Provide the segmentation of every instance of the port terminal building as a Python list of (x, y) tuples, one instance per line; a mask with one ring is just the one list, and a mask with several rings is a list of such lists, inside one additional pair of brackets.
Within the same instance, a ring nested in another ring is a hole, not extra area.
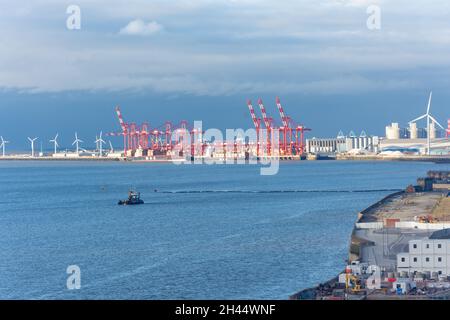
[(367, 136), (364, 131), (357, 137), (353, 132), (350, 132), (349, 136), (344, 136), (341, 131), (336, 138), (314, 138), (306, 140), (306, 152), (314, 154), (334, 154), (339, 153), (360, 152), (364, 153), (365, 152), (375, 153), (378, 152), (379, 138), (376, 136)]

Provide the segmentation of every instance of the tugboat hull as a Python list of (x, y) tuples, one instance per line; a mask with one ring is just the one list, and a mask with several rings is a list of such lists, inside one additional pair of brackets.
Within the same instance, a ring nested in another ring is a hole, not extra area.
[(137, 191), (130, 190), (128, 194), (128, 199), (124, 200), (119, 200), (118, 205), (135, 205), (144, 204), (144, 201), (140, 199), (140, 192), (135, 192)]
[(133, 201), (125, 200), (120, 200), (118, 203), (118, 205), (135, 205), (144, 204), (144, 201), (142, 200)]

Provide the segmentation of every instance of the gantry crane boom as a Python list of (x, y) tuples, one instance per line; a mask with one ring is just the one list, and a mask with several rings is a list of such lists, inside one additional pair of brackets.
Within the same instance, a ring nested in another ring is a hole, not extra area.
[(256, 117), (255, 111), (252, 104), (251, 100), (248, 100), (247, 102), (248, 108), (250, 112), (254, 126), (255, 126), (257, 138), (256, 145), (257, 153), (257, 157), (261, 156), (260, 155), (260, 142), (259, 144), (260, 137), (260, 133), (261, 119)]
[(266, 110), (263, 103), (262, 99), (261, 98), (258, 100), (258, 104), (260, 108), (263, 118), (264, 123), (266, 128), (269, 130), (271, 129), (271, 122), (269, 118), (267, 116)]
[(251, 100), (248, 100), (247, 103), (252, 119), (254, 125), (257, 130), (259, 126), (258, 118), (256, 116)]
[(282, 107), (279, 97), (276, 97), (276, 102), (279, 113), (284, 127), (287, 128), (289, 127), (289, 118), (287, 117), (286, 116)]
[(121, 111), (119, 106), (116, 106), (115, 111), (116, 109), (116, 113), (118, 117), (119, 123), (124, 133), (125, 132), (127, 131), (127, 126), (124, 121), (122, 116)]

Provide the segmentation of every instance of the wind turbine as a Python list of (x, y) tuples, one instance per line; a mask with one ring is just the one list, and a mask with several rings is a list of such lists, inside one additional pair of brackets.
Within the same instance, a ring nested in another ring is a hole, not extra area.
[(113, 152), (114, 154), (114, 149), (112, 144), (110, 140), (107, 142), (109, 142), (110, 150), (111, 155)]
[(79, 154), (79, 143), (80, 143), (84, 142), (82, 140), (78, 138), (77, 133), (75, 133), (75, 139), (73, 143), (72, 144), (72, 145), (76, 145), (76, 153)]
[(39, 139), (38, 138), (38, 137), (33, 138), (33, 139), (29, 137), (28, 138), (29, 142), (30, 140), (31, 146), (31, 156), (34, 157), (34, 144), (35, 140)]
[(59, 147), (59, 145), (57, 141), (57, 139), (59, 134), (57, 133), (54, 139), (48, 141), (54, 143), (54, 154), (58, 153), (57, 152), (57, 147)]
[(102, 131), (101, 131), (99, 136), (98, 138), (96, 137), (95, 143), (97, 144), (99, 151), (99, 156), (101, 157), (103, 153), (102, 145), (106, 142), (102, 139)]
[(431, 155), (431, 135), (430, 128), (431, 122), (433, 122), (438, 125), (438, 126), (444, 130), (445, 130), (441, 124), (430, 114), (431, 103), (432, 97), (432, 92), (430, 92), (426, 114), (423, 115), (409, 122), (409, 124), (414, 123), (422, 119), (426, 118), (427, 122), (427, 155)]
[(5, 156), (5, 147), (8, 142), (9, 144), (9, 141), (4, 140), (3, 136), (0, 136), (1, 143), (0, 146), (2, 149), (2, 153), (4, 158)]

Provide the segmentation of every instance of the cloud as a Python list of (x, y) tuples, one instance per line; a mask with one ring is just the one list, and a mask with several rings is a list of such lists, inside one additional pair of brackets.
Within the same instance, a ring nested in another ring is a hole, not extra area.
[(140, 19), (136, 19), (131, 21), (124, 27), (120, 30), (119, 34), (130, 35), (138, 35), (145, 36), (152, 35), (159, 32), (163, 29), (163, 26), (155, 21), (152, 21), (147, 23)]
[[(220, 95), (274, 92), (310, 92), (316, 94), (335, 92), (349, 93), (426, 86), (446, 88), (450, 72), (450, 28), (448, 24), (450, 1), (434, 0), (421, 5), (414, 5), (408, 0), (389, 1), (385, 0), (286, 0), (281, 3), (277, 0), (195, 0), (133, 0), (127, 1), (111, 0), (107, 6), (87, 0), (78, 0), (82, 13), (82, 29), (75, 32), (65, 29), (65, 8), (56, 0), (29, 0), (26, 5), (8, 1), (0, 2), (0, 88), (8, 88), (37, 92), (55, 92), (73, 90), (150, 90), (166, 93), (186, 93), (196, 95)], [(382, 25), (381, 30), (374, 32), (367, 30), (365, 5), (373, 2), (381, 5)], [(143, 41), (145, 36), (150, 36), (152, 41)], [(136, 35), (132, 42), (127, 35)], [(164, 37), (154, 36), (164, 31)]]

